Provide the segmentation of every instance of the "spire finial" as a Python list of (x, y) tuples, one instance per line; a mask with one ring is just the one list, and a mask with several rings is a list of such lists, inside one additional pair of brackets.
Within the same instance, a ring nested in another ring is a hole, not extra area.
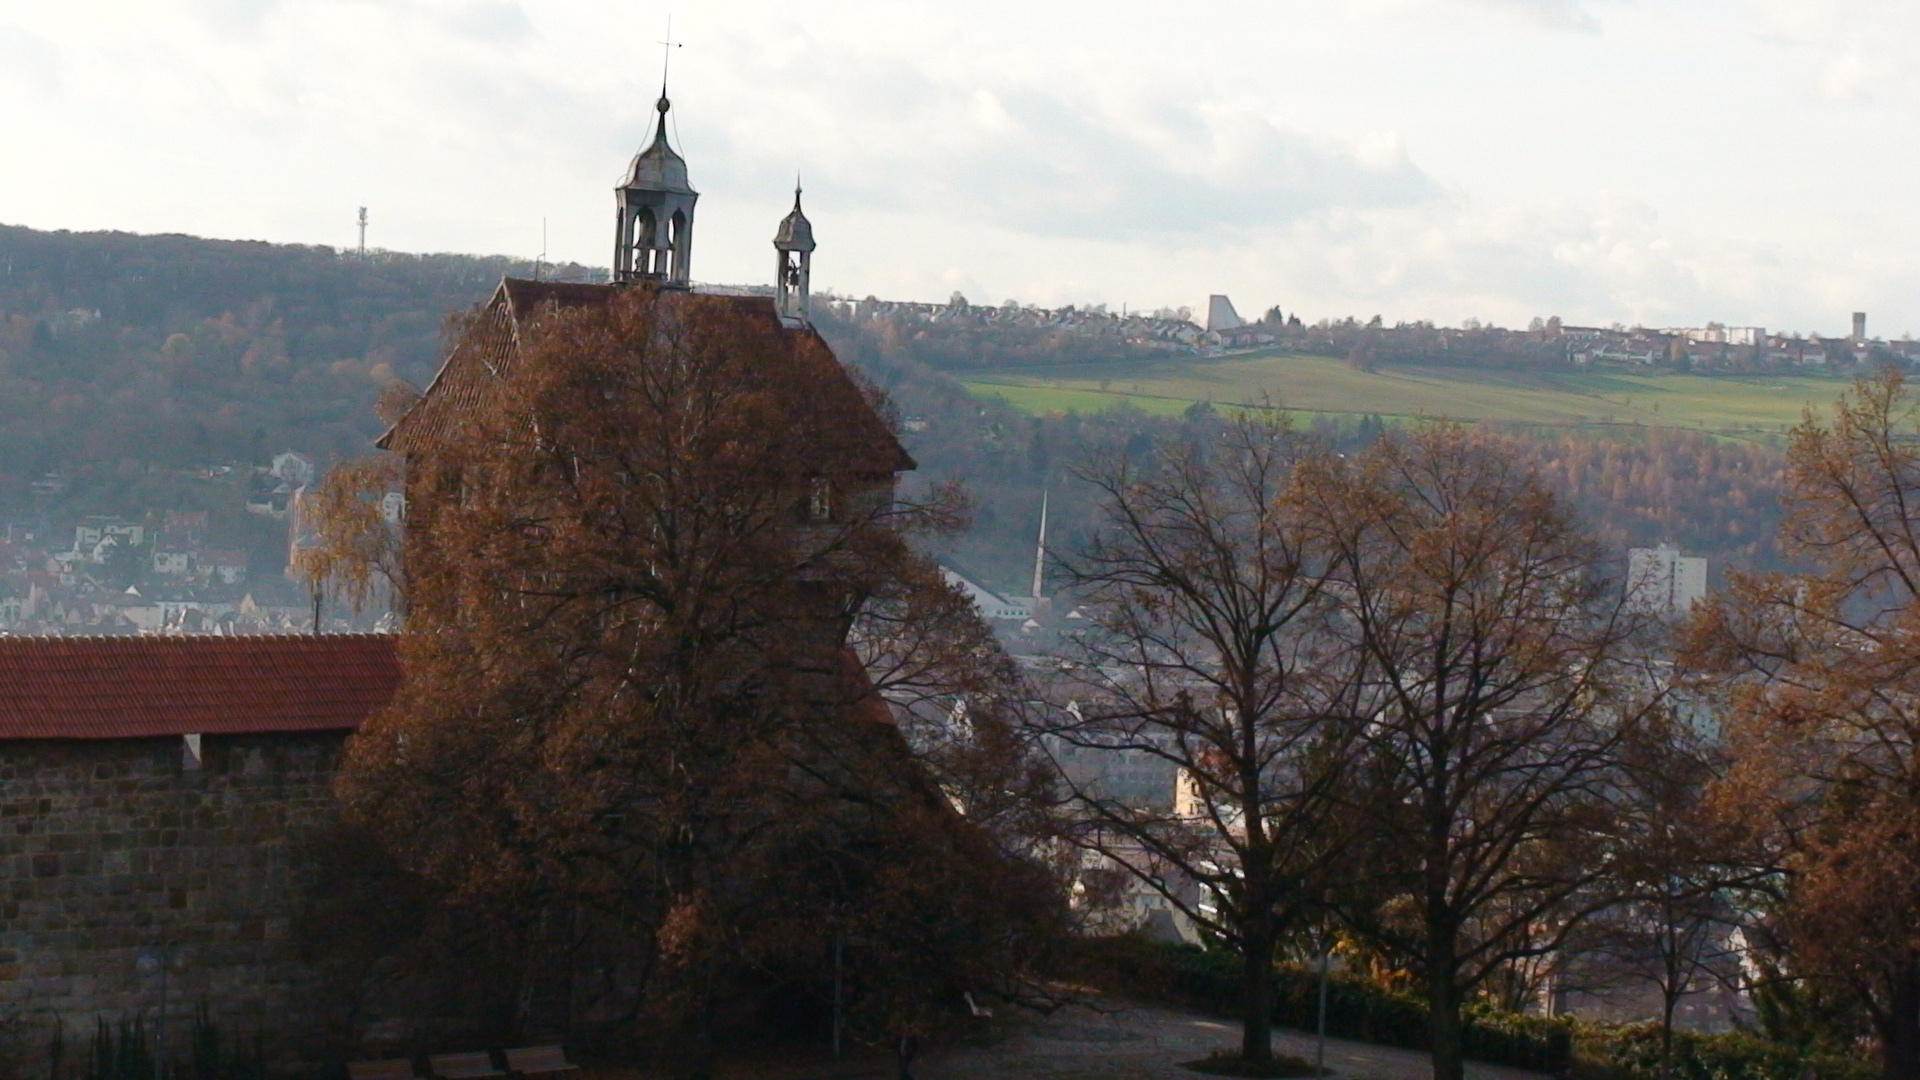
[(667, 18), (667, 27), (665, 40), (659, 42), (663, 47), (662, 86), (660, 97), (657, 107), (664, 114), (670, 106), (667, 92), (671, 53), (673, 49), (682, 47), (681, 43), (677, 43), (672, 40), (671, 29), (671, 13)]
[(799, 170), (796, 170), (795, 197), (794, 210), (798, 212), (801, 208), (801, 197), (802, 191), (801, 174)]

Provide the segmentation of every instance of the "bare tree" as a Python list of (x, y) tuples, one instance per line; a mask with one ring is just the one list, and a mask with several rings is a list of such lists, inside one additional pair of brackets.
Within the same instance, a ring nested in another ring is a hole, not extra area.
[[(331, 469), (317, 488), (301, 496), (294, 527), (306, 533), (298, 536), (291, 570), (308, 585), (316, 606), (316, 633), (319, 603), (329, 592), (345, 600), (356, 615), (375, 600), (384, 600), (397, 613), (404, 613), (406, 593), (403, 532), (405, 475), (403, 457), (392, 453), (378, 453), (342, 462)], [(377, 416), (391, 426), (420, 399), (419, 389), (403, 379), (388, 384), (376, 405)]]
[(1067, 570), (1094, 622), (1055, 690), (1071, 698), (1046, 723), (1051, 746), (1101, 756), (1128, 754), (1161, 764), (1172, 783), (1160, 799), (1122, 799), (1092, 774), (1062, 766), (1077, 823), (1070, 836), (1084, 849), (1123, 868), (1166, 904), (1240, 953), (1243, 966), (1241, 1058), (1250, 1065), (1271, 1062), (1272, 965), (1282, 937), (1312, 907), (1341, 844), (1335, 794), (1357, 733), (1351, 696), (1353, 653), (1328, 627), (1338, 602), (1328, 585), (1329, 560), (1291, 491), (1297, 464), (1310, 449), (1279, 421), (1245, 417), (1207, 428), (1203, 441), (1166, 448), (1145, 462), (1111, 453), (1081, 473), (1104, 497), (1103, 530)]
[(292, 569), (307, 584), (317, 603), (330, 592), (343, 599), (356, 614), (372, 601), (383, 600), (396, 611), (403, 611), (406, 597), (402, 527), (392, 508), (404, 489), (404, 464), (399, 455), (383, 453), (346, 461), (332, 468), (316, 490), (302, 494), (295, 526), (310, 530), (295, 550)]
[(1623, 790), (1622, 831), (1634, 840), (1615, 865), (1614, 876), (1621, 893), (1620, 903), (1600, 916), (1587, 936), (1587, 952), (1633, 982), (1650, 987), (1659, 995), (1663, 1052), (1670, 1053), (1676, 1016), (1685, 999), (1698, 994), (1736, 987), (1742, 982), (1741, 904), (1767, 883), (1773, 869), (1761, 853), (1746, 842), (1741, 830), (1728, 827), (1709, 797), (1726, 766), (1725, 756), (1717, 742), (1675, 710), (1651, 713), (1624, 749), (1631, 784)]
[(1372, 896), (1349, 913), (1378, 944), (1421, 972), (1429, 1003), (1435, 1080), (1460, 1080), (1464, 1049), (1461, 1008), (1485, 981), (1518, 961), (1546, 954), (1605, 899), (1601, 886), (1613, 857), (1620, 744), (1634, 730), (1652, 688), (1645, 671), (1627, 663), (1630, 625), (1601, 574), (1596, 553), (1552, 494), (1492, 436), (1439, 425), (1384, 439), (1354, 461), (1316, 460), (1302, 486), (1334, 559), (1345, 633), (1367, 660), (1366, 783), (1356, 785), (1379, 872)]

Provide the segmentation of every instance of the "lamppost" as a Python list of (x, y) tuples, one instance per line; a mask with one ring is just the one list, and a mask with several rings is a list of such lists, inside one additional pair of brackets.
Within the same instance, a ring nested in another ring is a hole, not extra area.
[(160, 981), (160, 1002), (155, 1028), (154, 1080), (163, 1080), (166, 1058), (166, 1027), (168, 1011), (168, 978), (173, 952), (172, 944), (163, 944), (152, 949), (143, 950), (136, 963), (137, 968), (144, 974), (158, 970)]
[(1332, 934), (1323, 928), (1320, 934), (1320, 952), (1315, 1077), (1326, 1076), (1325, 1061), (1329, 986), (1329, 963)]
[(844, 930), (836, 926), (833, 942), (833, 955), (834, 971), (833, 976), (832, 1055), (837, 1061), (842, 1055), (843, 1009), (843, 960)]

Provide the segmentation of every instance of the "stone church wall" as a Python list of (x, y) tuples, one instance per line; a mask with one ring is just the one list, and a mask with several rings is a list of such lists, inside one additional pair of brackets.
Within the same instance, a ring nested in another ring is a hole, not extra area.
[(303, 838), (335, 816), (329, 787), (343, 743), (343, 732), (204, 737), (197, 764), (181, 738), (0, 741), (0, 1029), (0, 1076), (43, 1077), (55, 1022), (63, 1023), (70, 1067), (84, 1052), (97, 1020), (142, 1017), (151, 1036), (160, 1017), (164, 969), (168, 1044), (184, 1051), (197, 1006), (207, 1004), (223, 1037), (268, 1037), (270, 1056), (289, 1061), (305, 1054), (292, 1038), (325, 1030), (325, 1018), (312, 1014), (316, 976), (296, 958), (291, 925), (298, 893), (296, 856)]

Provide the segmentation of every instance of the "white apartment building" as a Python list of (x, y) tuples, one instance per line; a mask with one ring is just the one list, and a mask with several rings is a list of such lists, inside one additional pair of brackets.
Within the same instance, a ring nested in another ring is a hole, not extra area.
[(1694, 602), (1704, 598), (1707, 591), (1708, 560), (1703, 557), (1686, 557), (1674, 545), (1662, 544), (1655, 548), (1633, 548), (1628, 551), (1628, 577), (1629, 603), (1635, 610), (1662, 615), (1684, 615)]

